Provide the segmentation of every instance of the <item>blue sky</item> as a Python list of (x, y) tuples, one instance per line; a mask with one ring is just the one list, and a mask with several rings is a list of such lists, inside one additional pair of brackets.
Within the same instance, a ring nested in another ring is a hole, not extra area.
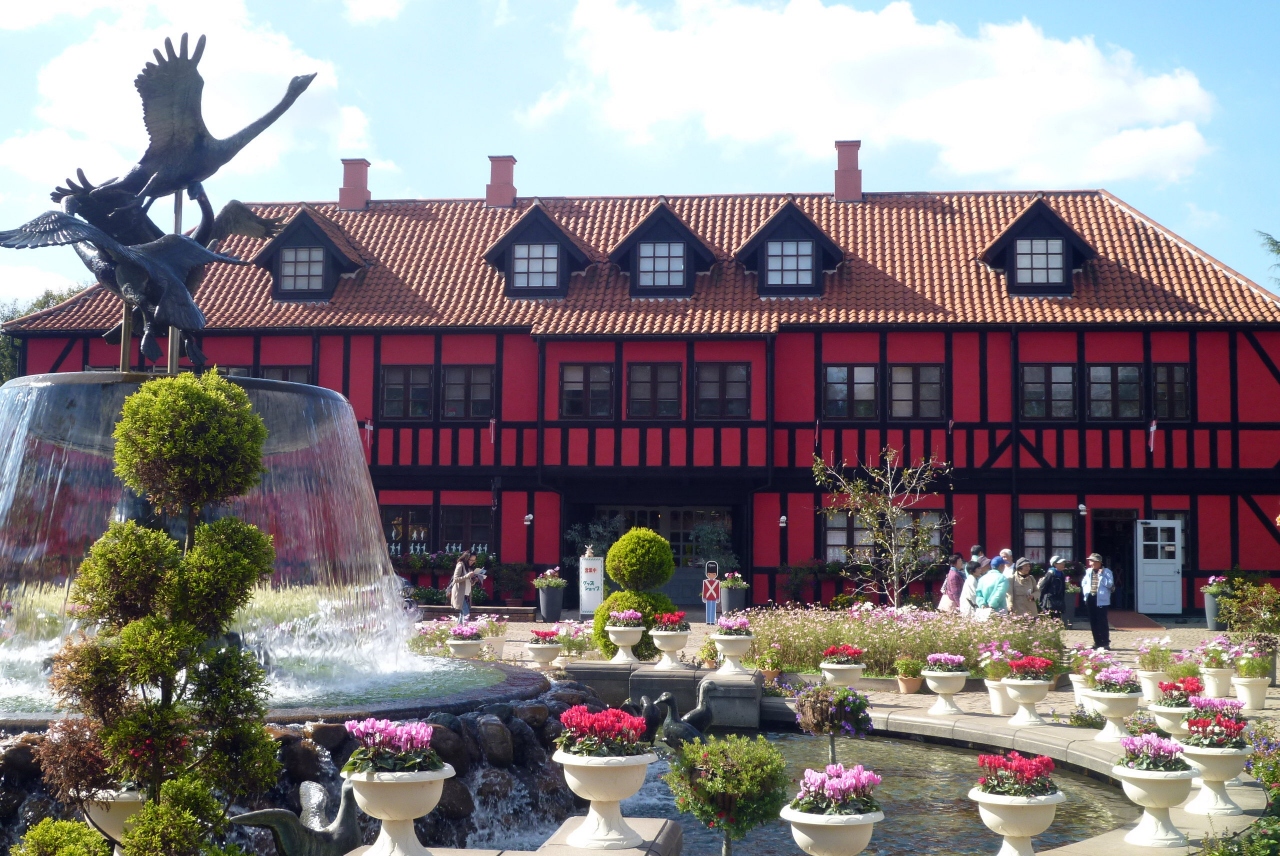
[[(95, 182), (124, 172), (147, 144), (132, 79), (166, 35), (206, 33), (204, 112), (211, 131), (224, 137), (273, 105), (292, 75), (318, 70), (320, 76), (291, 112), (205, 185), (215, 203), (233, 197), (249, 201), (336, 199), (341, 157), (366, 156), (375, 164), (369, 179), (374, 198), (482, 196), (491, 154), (514, 154), (520, 195), (831, 190), (835, 139), (861, 138), (865, 189), (872, 191), (1104, 187), (1228, 265), (1272, 289), (1272, 260), (1261, 248), (1254, 230), (1280, 232), (1280, 175), (1276, 168), (1280, 3), (930, 2), (895, 3), (824, 0), (470, 0), (278, 0), (44, 0), (18, 5), (0, 17), (0, 63), (6, 91), (0, 116), (0, 225), (13, 227), (49, 207), (47, 192), (80, 165)], [(70, 248), (0, 252), (0, 300), (30, 297), (50, 286), (86, 279)]]

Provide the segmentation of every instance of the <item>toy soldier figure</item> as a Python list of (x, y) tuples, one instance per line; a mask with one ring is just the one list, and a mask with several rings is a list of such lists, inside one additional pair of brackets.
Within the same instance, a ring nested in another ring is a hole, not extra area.
[(705, 567), (706, 578), (702, 585), (702, 597), (706, 610), (706, 624), (715, 625), (717, 618), (717, 605), (720, 599), (721, 589), (718, 579), (718, 564), (713, 561), (708, 561)]

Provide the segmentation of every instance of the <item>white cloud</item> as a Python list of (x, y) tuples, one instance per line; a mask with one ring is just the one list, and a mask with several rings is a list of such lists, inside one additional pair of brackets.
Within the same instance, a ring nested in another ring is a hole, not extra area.
[(681, 125), (698, 125), (709, 139), (728, 144), (774, 144), (787, 153), (811, 159), (830, 159), (833, 140), (861, 137), (867, 149), (914, 142), (936, 146), (939, 169), (954, 175), (987, 175), (999, 181), (1041, 186), (1092, 185), (1124, 179), (1176, 180), (1188, 174), (1209, 148), (1197, 126), (1212, 114), (1212, 98), (1187, 70), (1148, 75), (1124, 49), (1101, 49), (1091, 37), (1051, 39), (1030, 22), (982, 26), (975, 37), (946, 22), (918, 22), (908, 2), (894, 2), (876, 13), (808, 0), (763, 6), (737, 0), (678, 0), (670, 13), (651, 12), (624, 0), (579, 0), (572, 17), (567, 52), (575, 67), (572, 77), (542, 96), (522, 117), (535, 124), (582, 102), (636, 144), (645, 144)]
[(345, 154), (365, 154), (370, 145), (368, 133), (369, 129), (369, 121), (367, 116), (359, 107), (351, 106), (342, 106), (339, 111), (339, 127), (337, 139), (337, 146), (340, 153)]
[(0, 264), (0, 303), (17, 300), (21, 303), (26, 303), (39, 296), (47, 290), (62, 291), (92, 278), (86, 270), (84, 280), (74, 280), (60, 274), (29, 265)]
[(344, 0), (346, 18), (353, 23), (360, 24), (368, 24), (397, 19), (407, 4), (408, 0)]
[(1186, 202), (1187, 211), (1186, 222), (1192, 228), (1200, 230), (1217, 228), (1222, 224), (1223, 218), (1220, 213), (1209, 209), (1204, 209), (1193, 202)]

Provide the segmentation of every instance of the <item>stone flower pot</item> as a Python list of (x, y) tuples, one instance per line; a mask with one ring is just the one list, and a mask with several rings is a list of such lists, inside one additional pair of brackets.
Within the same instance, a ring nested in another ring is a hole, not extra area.
[(984, 679), (984, 684), (987, 688), (989, 701), (992, 714), (999, 716), (1011, 716), (1018, 712), (1018, 706), (1010, 697), (1007, 689), (1004, 685), (1002, 679)]
[(1147, 709), (1155, 720), (1158, 727), (1175, 738), (1187, 735), (1188, 731), (1183, 724), (1184, 718), (1194, 710), (1191, 706), (1173, 707), (1158, 705), (1150, 705)]
[(1207, 631), (1214, 632), (1221, 630), (1222, 628), (1218, 619), (1218, 595), (1205, 592), (1204, 597)]
[(1244, 703), (1244, 710), (1251, 712), (1265, 710), (1267, 690), (1271, 680), (1267, 677), (1247, 678), (1233, 675), (1231, 682), (1237, 698)]
[(640, 642), (645, 631), (645, 627), (619, 627), (606, 625), (605, 629), (611, 642), (619, 647), (611, 661), (615, 663), (636, 663), (640, 662), (631, 650), (632, 646)]
[(717, 669), (716, 674), (723, 675), (748, 674), (751, 672), (743, 667), (740, 661), (749, 651), (754, 641), (754, 636), (738, 636), (713, 634), (708, 638), (712, 639), (723, 660), (722, 665)]
[(1232, 800), (1227, 790), (1227, 783), (1237, 777), (1244, 769), (1248, 758), (1253, 750), (1248, 747), (1240, 749), (1184, 747), (1182, 753), (1184, 758), (1195, 770), (1202, 783), (1198, 796), (1183, 808), (1188, 813), (1213, 816), (1234, 816), (1242, 814), (1243, 810)]
[(562, 646), (558, 643), (543, 643), (527, 642), (525, 648), (540, 670), (547, 670), (560, 654)]
[(656, 647), (662, 652), (662, 656), (654, 666), (655, 670), (681, 670), (686, 668), (676, 660), (676, 655), (684, 648), (688, 641), (689, 631), (655, 631), (649, 631)]
[(732, 612), (744, 610), (747, 604), (747, 588), (731, 588), (722, 586), (722, 593), (721, 602), (722, 614), (727, 614)]
[(145, 802), (145, 797), (140, 791), (97, 791), (93, 800), (86, 803), (85, 810), (88, 822), (114, 843), (114, 856), (122, 856), (122, 851), (119, 844), (125, 831), (126, 822), (141, 809)]
[(366, 814), (382, 821), (381, 831), (375, 842), (363, 852), (363, 856), (430, 856), (429, 851), (420, 844), (414, 830), (414, 820), (431, 812), (438, 803), (442, 793), (444, 780), (455, 775), (452, 765), (445, 764), (440, 771), (387, 773), (379, 772), (357, 773), (342, 773), (342, 777), (353, 783), (353, 794), (360, 809)]
[(1068, 676), (1071, 683), (1074, 697), (1075, 705), (1084, 707), (1088, 710), (1093, 710), (1091, 700), (1085, 696), (1085, 692), (1089, 689), (1086, 677), (1082, 675), (1071, 674)]
[(1155, 671), (1135, 670), (1142, 689), (1142, 698), (1147, 705), (1158, 704), (1161, 698), (1161, 693), (1159, 689), (1159, 682), (1168, 682), (1168, 674), (1162, 671)]
[(924, 681), (924, 677), (911, 677), (897, 676), (898, 690), (900, 694), (918, 694)]
[(802, 851), (813, 856), (855, 856), (863, 851), (869, 843), (873, 832), (874, 824), (884, 819), (883, 812), (863, 814), (831, 815), (805, 813), (784, 805), (779, 816), (791, 825), (793, 839)]
[(1202, 668), (1203, 683), (1205, 687), (1204, 696), (1208, 698), (1228, 698), (1231, 694), (1231, 678), (1234, 674), (1234, 670), (1230, 668)]
[(1125, 842), (1138, 846), (1171, 848), (1187, 846), (1187, 839), (1171, 822), (1169, 810), (1185, 801), (1190, 793), (1195, 771), (1163, 772), (1141, 771), (1118, 765), (1111, 768), (1111, 775), (1120, 780), (1127, 798), (1145, 810), (1138, 825), (1125, 836)]
[(967, 672), (944, 672), (928, 670), (923, 670), (921, 674), (931, 691), (935, 693), (938, 697), (937, 701), (926, 713), (937, 716), (962, 714), (963, 712), (955, 703), (952, 697), (963, 689), (968, 676)]
[(865, 665), (859, 664), (845, 665), (823, 662), (818, 665), (824, 677), (824, 682), (832, 686), (843, 687), (850, 687), (861, 678), (865, 669)]
[(1011, 796), (985, 793), (975, 786), (967, 796), (978, 804), (981, 819), (990, 830), (1002, 836), (1004, 840), (997, 856), (1031, 856), (1034, 852), (1030, 838), (1046, 831), (1055, 817), (1057, 805), (1065, 801), (1065, 793), (1059, 792), (1044, 796), (1027, 797)]
[(782, 671), (779, 669), (760, 669), (765, 681), (768, 682), (776, 682), (781, 677)]
[(539, 609), (544, 622), (551, 623), (558, 622), (561, 617), (565, 587), (543, 587), (537, 588)]
[(452, 656), (456, 658), (473, 659), (479, 656), (483, 647), (486, 644), (484, 638), (477, 638), (473, 640), (451, 639), (445, 640)]
[(642, 837), (627, 824), (621, 814), (620, 802), (638, 792), (644, 782), (648, 765), (658, 759), (655, 754), (621, 757), (591, 757), (574, 755), (558, 749), (551, 758), (562, 765), (567, 784), (574, 794), (591, 802), (588, 813), (579, 826), (567, 836), (567, 846), (595, 850), (611, 850), (637, 847), (643, 841)]
[(1053, 681), (1022, 680), (1007, 676), (1001, 682), (1012, 702), (1018, 705), (1018, 712), (1008, 721), (1011, 726), (1038, 726), (1047, 724), (1036, 710), (1036, 704), (1045, 699), (1053, 684)]
[(1096, 690), (1086, 690), (1085, 695), (1092, 700), (1095, 709), (1107, 719), (1107, 725), (1093, 738), (1101, 742), (1117, 742), (1130, 736), (1124, 724), (1124, 719), (1136, 712), (1142, 699), (1142, 693), (1113, 693)]

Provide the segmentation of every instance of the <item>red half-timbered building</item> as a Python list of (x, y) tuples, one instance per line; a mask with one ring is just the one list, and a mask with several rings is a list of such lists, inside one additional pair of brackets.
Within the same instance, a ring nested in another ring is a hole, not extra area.
[[(932, 455), (954, 464), (953, 484), (937, 507), (955, 517), (954, 545), (1011, 549), (1036, 561), (1101, 551), (1118, 574), (1120, 606), (1161, 613), (1199, 606), (1202, 579), (1227, 569), (1280, 572), (1280, 305), (1276, 297), (1104, 191), (862, 193), (857, 143), (840, 143), (834, 193), (603, 197), (517, 197), (511, 157), (492, 158), (493, 179), (479, 199), (371, 200), (365, 160), (346, 161), (339, 202), (258, 205), (259, 213), (288, 219), (272, 242), (235, 238), (224, 248), (254, 264), (212, 267), (197, 297), (209, 320), (201, 342), (210, 361), (233, 374), (315, 383), (344, 393), (365, 430), (371, 471), (394, 555), (483, 544), (507, 562), (559, 565), (568, 525), (618, 512), (667, 534), (692, 577), (691, 529), (705, 519), (728, 525), (756, 602), (785, 598), (786, 568), (837, 558), (860, 537), (844, 518), (826, 519), (809, 470), (814, 453), (859, 464), (891, 445), (913, 460)], [(96, 286), (57, 307), (11, 322), (27, 373), (110, 368), (117, 354), (99, 337), (118, 320), (119, 301)], [(839, 582), (817, 578), (802, 597), (830, 598)]]

